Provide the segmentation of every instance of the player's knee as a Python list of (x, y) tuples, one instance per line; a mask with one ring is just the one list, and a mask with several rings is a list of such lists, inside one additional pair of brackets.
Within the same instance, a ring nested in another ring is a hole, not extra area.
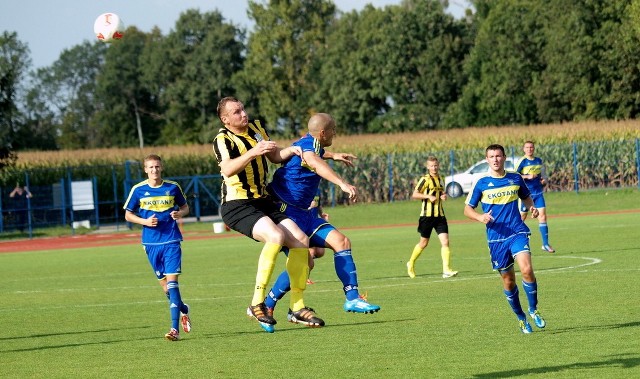
[(313, 258), (322, 258), (325, 254), (325, 249), (323, 248), (313, 248), (313, 252), (312, 254)]
[(338, 243), (337, 249), (336, 251), (346, 250), (351, 249), (351, 242), (349, 238), (344, 235), (341, 235), (339, 240)]

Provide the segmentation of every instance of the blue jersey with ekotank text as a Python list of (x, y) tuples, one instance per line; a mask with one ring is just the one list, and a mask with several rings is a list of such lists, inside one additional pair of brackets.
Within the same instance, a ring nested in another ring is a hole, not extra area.
[(177, 210), (186, 204), (186, 199), (178, 183), (172, 181), (164, 180), (159, 187), (152, 187), (147, 180), (146, 180), (135, 185), (131, 190), (129, 196), (124, 205), (124, 209), (131, 212), (136, 213), (142, 218), (148, 219), (154, 214), (159, 219), (156, 227), (143, 226), (141, 240), (143, 245), (157, 245), (182, 241), (182, 236), (177, 223), (170, 215), (173, 210)]
[(543, 187), (541, 182), (543, 171), (543, 163), (542, 159), (538, 157), (534, 157), (534, 159), (529, 159), (523, 156), (517, 165), (516, 171), (522, 175), (526, 175), (533, 174), (537, 176), (532, 179), (524, 179), (524, 181), (531, 193), (536, 194), (543, 192)]
[(492, 221), (486, 224), (487, 237), (488, 243), (503, 241), (508, 238), (519, 233), (530, 234), (530, 230), (522, 220), (519, 212), (518, 203), (518, 199), (525, 199), (530, 196), (530, 192), (523, 179), (519, 174), (512, 172), (506, 172), (504, 176), (498, 178), (487, 175), (478, 179), (469, 193), (465, 203), (473, 208), (477, 207), (479, 203), (482, 205), (482, 213), (487, 213), (491, 212)]

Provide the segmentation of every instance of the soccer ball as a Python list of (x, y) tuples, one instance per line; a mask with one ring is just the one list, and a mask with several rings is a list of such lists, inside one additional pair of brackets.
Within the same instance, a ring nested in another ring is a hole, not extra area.
[(123, 37), (124, 33), (124, 25), (118, 15), (114, 13), (104, 13), (97, 17), (94, 24), (94, 32), (96, 36), (100, 41), (107, 42), (111, 42), (115, 40), (119, 40)]

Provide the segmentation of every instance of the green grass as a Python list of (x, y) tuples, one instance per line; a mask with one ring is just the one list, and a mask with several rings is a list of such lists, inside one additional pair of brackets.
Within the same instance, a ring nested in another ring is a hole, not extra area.
[[(369, 300), (383, 307), (376, 315), (348, 314), (342, 311), (343, 295), (329, 256), (318, 260), (311, 277), (317, 283), (308, 287), (305, 300), (328, 322), (326, 328), (310, 329), (286, 322), (288, 296), (276, 310), (277, 332), (266, 334), (243, 314), (251, 296), (260, 245), (244, 237), (185, 241), (181, 292), (192, 308), (194, 331), (175, 344), (162, 339), (169, 326), (167, 303), (139, 245), (9, 254), (0, 254), (0, 265), (4, 272), (0, 318), (4, 323), (0, 357), (3, 378), (133, 377), (236, 378), (244, 377), (339, 378), (504, 378), (508, 377), (571, 378), (640, 378), (640, 274), (638, 236), (640, 212), (585, 214), (623, 209), (638, 209), (638, 191), (548, 195), (551, 242), (559, 252), (553, 255), (539, 251), (540, 238), (535, 219), (526, 221), (532, 229), (533, 260), (539, 283), (540, 309), (549, 326), (530, 335), (522, 335), (504, 298), (498, 276), (490, 270), (483, 225), (462, 221), (462, 199), (451, 200), (447, 205), (450, 227), (453, 268), (461, 272), (457, 279), (440, 279), (439, 245), (435, 237), (418, 262), (416, 280), (407, 278), (405, 264), (418, 238), (415, 227), (419, 202), (353, 206), (329, 209), (334, 224), (341, 226), (352, 241), (362, 292), (368, 292)], [(283, 268), (284, 258), (279, 258), (277, 272)], [(204, 228), (212, 225), (200, 224), (188, 228)]]

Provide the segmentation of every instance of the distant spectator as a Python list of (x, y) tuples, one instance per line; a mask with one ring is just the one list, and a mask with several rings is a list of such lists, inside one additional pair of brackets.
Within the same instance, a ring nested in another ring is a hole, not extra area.
[(14, 206), (14, 213), (16, 217), (16, 223), (17, 229), (21, 232), (23, 232), (28, 223), (28, 204), (27, 199), (33, 197), (32, 193), (29, 191), (28, 187), (21, 187), (18, 183), (9, 196), (13, 200)]

